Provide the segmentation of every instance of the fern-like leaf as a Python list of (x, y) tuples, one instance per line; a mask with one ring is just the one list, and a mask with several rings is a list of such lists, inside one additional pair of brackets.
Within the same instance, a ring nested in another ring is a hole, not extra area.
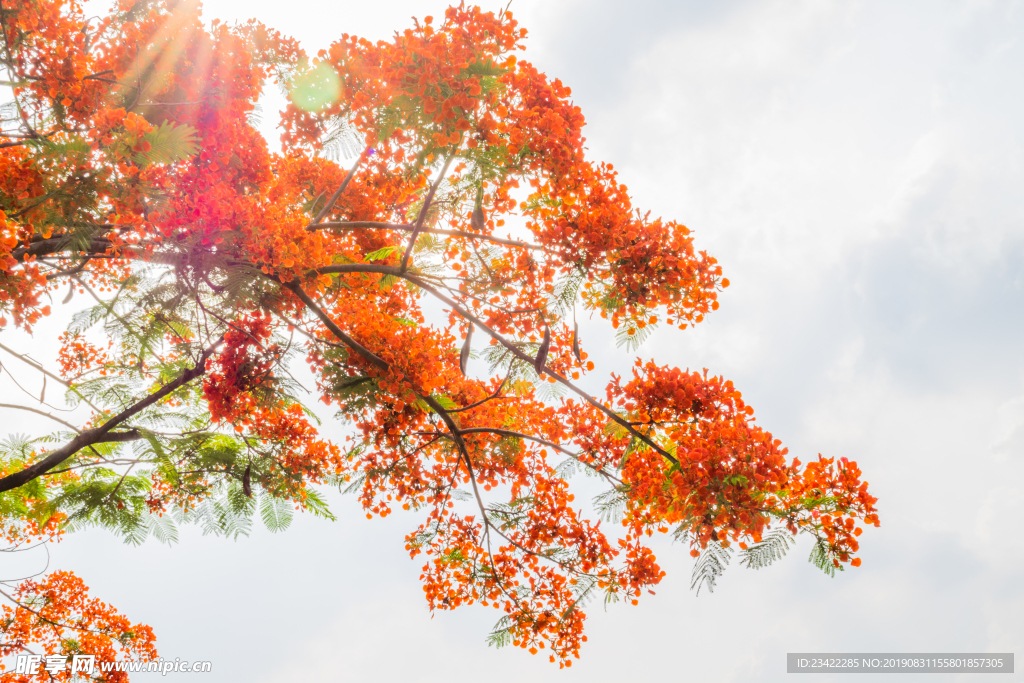
[(622, 520), (626, 507), (626, 497), (624, 492), (617, 489), (612, 489), (600, 494), (593, 499), (593, 505), (598, 514), (599, 518), (610, 524), (616, 524)]
[(389, 256), (393, 254), (398, 250), (398, 246), (390, 245), (366, 254), (364, 258), (366, 262), (373, 261), (384, 260)]
[(834, 578), (836, 571), (844, 571), (844, 567), (836, 561), (837, 559), (831, 549), (827, 541), (817, 536), (809, 557), (809, 562), (829, 576)]
[(349, 121), (341, 117), (336, 117), (327, 127), (321, 142), (321, 153), (324, 157), (336, 162), (342, 159), (350, 159), (358, 156), (364, 147), (363, 139), (356, 127)]
[(724, 572), (731, 559), (731, 550), (723, 547), (715, 541), (711, 541), (699, 556), (693, 570), (691, 584), (691, 590), (696, 589), (698, 597), (701, 588), (706, 586), (712, 594), (717, 581)]
[(150, 145), (149, 151), (137, 154), (141, 159), (149, 163), (173, 163), (187, 158), (197, 153), (199, 148), (195, 129), (187, 124), (176, 125), (165, 121), (146, 134), (145, 139)]
[(144, 518), (144, 522), (148, 529), (150, 534), (159, 541), (168, 545), (172, 545), (178, 541), (178, 535), (176, 527), (168, 516), (160, 516), (151, 514)]
[(508, 616), (503, 616), (497, 623), (487, 638), (488, 645), (498, 648), (504, 647), (512, 643), (513, 640), (511, 631), (514, 624), (513, 620)]
[(273, 532), (283, 531), (290, 525), (293, 517), (291, 506), (285, 499), (277, 498), (265, 493), (261, 498), (260, 503), (260, 511), (261, 517), (267, 529)]
[(795, 543), (790, 532), (785, 529), (778, 529), (768, 533), (763, 537), (761, 542), (741, 551), (740, 565), (753, 569), (759, 569), (769, 565), (785, 556), (791, 545)]
[(619, 347), (625, 346), (629, 352), (636, 351), (647, 339), (654, 330), (654, 326), (649, 324), (642, 327), (632, 321), (626, 321), (621, 324), (616, 333), (616, 346)]

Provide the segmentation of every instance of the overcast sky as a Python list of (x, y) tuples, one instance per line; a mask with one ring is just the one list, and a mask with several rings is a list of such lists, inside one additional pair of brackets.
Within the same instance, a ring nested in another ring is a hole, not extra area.
[[(732, 281), (720, 309), (695, 330), (660, 332), (635, 355), (615, 349), (609, 327), (598, 320), (583, 329), (600, 370), (623, 372), (637, 355), (734, 379), (766, 427), (804, 461), (819, 453), (858, 460), (879, 502), (882, 526), (861, 536), (863, 566), (830, 579), (808, 564), (806, 539), (782, 562), (757, 572), (731, 566), (713, 594), (693, 596), (687, 548), (659, 542), (655, 548), (668, 575), (655, 597), (645, 596), (638, 607), (592, 607), (581, 661), (566, 672), (518, 649), (493, 650), (484, 641), (497, 613), (476, 606), (430, 617), (417, 579), (422, 561), (409, 561), (401, 538), (418, 522), (404, 515), (368, 522), (354, 499), (337, 498), (335, 523), (301, 517), (282, 535), (259, 530), (236, 543), (187, 530), (177, 546), (128, 547), (102, 531), (75, 534), (54, 550), (54, 565), (78, 571), (98, 596), (155, 629), (162, 657), (213, 660), (205, 681), (435, 681), (474, 678), (496, 681), (783, 681), (786, 652), (1007, 652), (1024, 643), (1024, 541), (1020, 527), (1024, 516), (1024, 89), (1024, 4), (1017, 2), (638, 2), (514, 2), (511, 9), (530, 31), (525, 58), (570, 86), (589, 123), (585, 132), (592, 157), (614, 163), (641, 209), (686, 223)], [(444, 14), (440, 2), (206, 1), (207, 18), (257, 18), (298, 38), (311, 54), (345, 32), (377, 39), (410, 25), (410, 15)], [(931, 675), (935, 683), (969, 678)]]

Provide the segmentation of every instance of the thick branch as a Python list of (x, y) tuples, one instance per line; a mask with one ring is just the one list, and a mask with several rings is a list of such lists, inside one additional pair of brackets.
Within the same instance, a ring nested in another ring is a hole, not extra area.
[(11, 490), (27, 483), (59, 465), (83, 448), (104, 442), (130, 440), (138, 436), (127, 437), (131, 432), (115, 434), (110, 433), (113, 428), (182, 387), (206, 372), (206, 361), (221, 342), (221, 338), (203, 352), (195, 367), (186, 370), (174, 380), (99, 426), (80, 433), (66, 445), (48, 454), (40, 461), (20, 471), (0, 478), (0, 492)]
[[(71, 239), (66, 236), (40, 240), (27, 247), (16, 248), (11, 253), (12, 257), (19, 262), (30, 256), (39, 257), (69, 251), (68, 247), (71, 243)], [(93, 237), (84, 248), (71, 250), (80, 253), (96, 253), (101, 254), (106, 252), (113, 246), (109, 239), (101, 237)]]
[[(412, 224), (404, 223), (392, 223), (369, 221), (348, 221), (346, 222), (329, 222), (312, 226), (311, 229), (333, 229), (351, 231), (366, 229), (376, 229), (399, 230), (409, 232), (415, 229)], [(540, 245), (501, 238), (488, 235), (463, 231), (421, 227), (418, 232), (481, 240), (511, 246), (537, 250), (544, 248)]]
[(378, 367), (384, 369), (388, 368), (388, 363), (360, 344), (342, 330), (338, 326), (322, 308), (317, 305), (301, 287), (296, 281), (283, 285), (294, 293), (324, 324), (335, 336), (356, 352)]

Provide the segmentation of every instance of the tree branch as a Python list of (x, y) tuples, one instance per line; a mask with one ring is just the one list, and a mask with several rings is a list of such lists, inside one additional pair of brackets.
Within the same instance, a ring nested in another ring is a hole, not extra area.
[(0, 403), (0, 408), (6, 408), (22, 410), (31, 412), (48, 417), (53, 420), (60, 423), (75, 432), (81, 433), (80, 429), (58, 417), (44, 411), (35, 408), (13, 404)]
[(404, 273), (408, 266), (412, 251), (419, 233), (426, 219), (430, 205), (439, 186), (444, 179), (448, 168), (455, 155), (454, 151), (447, 158), (435, 182), (432, 184), (412, 230), (412, 234), (400, 264), (400, 270)]
[(499, 394), (507, 382), (510, 375), (506, 374), (501, 383), (493, 393), (487, 397), (469, 405), (459, 408), (450, 410), (449, 412), (454, 413), (463, 412), (479, 406), (491, 400), (503, 400), (511, 397), (500, 397)]
[(131, 439), (125, 436), (130, 433), (109, 434), (113, 428), (200, 376), (206, 373), (206, 361), (223, 341), (222, 337), (203, 352), (195, 367), (186, 370), (174, 380), (97, 427), (80, 433), (66, 445), (48, 454), (40, 461), (20, 471), (0, 478), (0, 492), (11, 490), (31, 481), (57, 466), (83, 448), (99, 443)]
[(389, 364), (344, 332), (327, 314), (322, 308), (317, 305), (301, 287), (296, 280), (283, 285), (297, 296), (325, 325), (334, 335), (352, 349), (376, 366), (382, 369), (388, 368)]
[[(336, 229), (350, 231), (365, 229), (380, 229), (410, 231), (415, 229), (412, 224), (402, 223), (391, 223), (371, 221), (346, 221), (344, 222), (332, 222), (322, 223), (311, 227), (310, 229)], [(487, 241), (505, 245), (537, 250), (545, 248), (540, 245), (458, 230), (449, 230), (433, 228), (421, 227), (419, 232)]]
[(10, 348), (0, 343), (0, 348), (25, 363), (66, 387), (73, 392), (85, 403), (98, 412), (103, 412), (95, 405), (84, 396), (68, 382), (47, 370), (40, 364), (17, 353)]
[[(65, 251), (72, 239), (67, 236), (47, 239), (33, 243), (29, 246), (14, 249), (11, 254), (14, 259), (20, 262), (29, 256), (45, 256)], [(103, 253), (107, 251), (113, 246), (109, 239), (100, 237), (90, 239), (86, 248), (73, 250), (78, 252), (91, 253)]]
[(320, 222), (332, 209), (354, 176), (355, 173), (362, 161), (371, 148), (367, 148), (358, 158), (337, 190), (332, 196), (324, 207), (317, 215), (309, 226), (307, 226), (307, 230), (314, 231)]
[[(452, 308), (457, 313), (465, 319), (477, 325), (507, 349), (516, 357), (533, 365), (536, 359), (528, 355), (452, 299), (446, 296), (422, 279), (393, 266), (366, 264), (346, 264), (318, 269), (317, 273), (344, 272), (361, 272), (391, 275), (404, 279), (421, 288)], [(564, 385), (588, 403), (602, 412), (673, 464), (678, 464), (678, 460), (649, 437), (633, 427), (628, 421), (575, 385), (565, 377), (545, 365), (544, 370), (558, 382)]]

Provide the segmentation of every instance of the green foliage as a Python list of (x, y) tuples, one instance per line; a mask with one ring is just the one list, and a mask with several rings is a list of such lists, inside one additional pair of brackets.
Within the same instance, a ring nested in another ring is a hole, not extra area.
[[(406, 122), (406, 118), (402, 108), (392, 105), (385, 105), (380, 108), (377, 123), (377, 138), (381, 140), (388, 140), (394, 132), (404, 126)], [(395, 98), (395, 103), (400, 98)]]
[(489, 507), (489, 511), (500, 524), (502, 530), (507, 531), (516, 527), (527, 518), (530, 511), (535, 505), (535, 499), (530, 496), (517, 498), (507, 503), (494, 503)]
[[(8, 520), (20, 527), (20, 523), (13, 520), (30, 519), (42, 520), (50, 515), (44, 505), (40, 506), (40, 501), (45, 501), (46, 489), (41, 479), (35, 479), (15, 489), (0, 493), (0, 519)], [(14, 471), (22, 468), (31, 462), (34, 454), (33, 445), (36, 441), (24, 435), (14, 434), (0, 442), (0, 466), (7, 471)]]
[(538, 381), (536, 384), (537, 397), (542, 401), (551, 402), (567, 394), (568, 390), (565, 386), (559, 383), (553, 383), (545, 381)]
[(573, 268), (561, 276), (555, 283), (552, 291), (548, 298), (548, 308), (561, 317), (566, 316), (573, 309), (581, 287), (586, 279), (586, 272), (579, 268)]
[[(571, 478), (581, 472), (589, 477), (601, 477), (603, 473), (596, 468), (590, 466), (574, 456), (569, 456), (555, 468), (557, 475), (565, 479)], [(607, 492), (601, 495), (606, 495), (611, 492)]]
[(200, 524), (204, 536), (210, 534), (229, 537), (236, 539), (240, 536), (248, 536), (252, 526), (252, 518), (256, 509), (256, 502), (253, 497), (245, 496), (241, 482), (232, 481), (226, 486), (221, 488), (219, 496), (206, 498), (198, 507), (181, 515), (182, 521)]
[(344, 117), (338, 116), (333, 118), (325, 125), (325, 131), (321, 140), (321, 154), (326, 158), (336, 162), (345, 159), (352, 159), (359, 155), (365, 147), (363, 139), (354, 125)]
[[(414, 253), (419, 254), (440, 255), (445, 249), (445, 240), (438, 236), (432, 233), (421, 233), (417, 238), (414, 248)], [(419, 265), (422, 269), (423, 264)]]
[(691, 580), (691, 590), (696, 589), (698, 597), (701, 588), (706, 586), (709, 592), (713, 592), (717, 581), (724, 572), (730, 561), (732, 550), (724, 547), (716, 541), (709, 541), (707, 546), (698, 557), (693, 570)]
[(18, 103), (13, 100), (0, 104), (0, 125), (20, 121), (20, 117), (18, 111)]
[(505, 466), (513, 465), (524, 451), (525, 447), (522, 439), (515, 436), (503, 436), (498, 441), (493, 444), (491, 451), (491, 457)]
[(246, 118), (249, 125), (254, 128), (258, 128), (262, 125), (263, 117), (263, 108), (258, 102), (254, 104), (252, 109)]
[(628, 351), (633, 352), (637, 350), (648, 338), (655, 328), (653, 325), (646, 324), (643, 328), (631, 321), (624, 321), (620, 325), (615, 334), (616, 346), (621, 347), (625, 346)]
[(399, 251), (399, 247), (392, 245), (374, 251), (366, 254), (364, 258), (366, 262), (386, 260), (390, 256)]
[(487, 61), (475, 61), (470, 63), (463, 69), (463, 73), (471, 75), (495, 77), (503, 75), (507, 70), (498, 66), (490, 57)]
[(72, 531), (91, 526), (107, 528), (123, 536), (128, 543), (139, 544), (149, 535), (149, 528), (143, 518), (149, 513), (145, 500), (151, 486), (151, 481), (145, 473), (131, 474), (131, 468), (122, 474), (110, 467), (92, 466), (83, 469), (79, 480), (64, 486), (48, 503), (53, 511), (63, 510), (68, 512), (67, 528)]
[(70, 137), (58, 140), (48, 139), (32, 140), (25, 143), (34, 149), (36, 162), (44, 166), (50, 163), (57, 163), (69, 160), (83, 160), (91, 154), (90, 144), (85, 139), (77, 137)]
[[(511, 351), (502, 345), (488, 345), (483, 349), (482, 354), (489, 366), (489, 370), (491, 374), (504, 370), (508, 385), (515, 387), (520, 383), (527, 382), (534, 386), (538, 399), (545, 401), (551, 401), (565, 394), (566, 390), (561, 384), (552, 384), (539, 377), (533, 364), (514, 356)], [(535, 356), (540, 348), (540, 342), (518, 341), (511, 341), (513, 345), (528, 356)]]
[(439, 523), (435, 520), (429, 523), (426, 528), (419, 531), (412, 536), (409, 543), (411, 547), (419, 549), (428, 545), (437, 535), (439, 531)]
[[(449, 396), (442, 394), (435, 394), (430, 397), (444, 410), (450, 410), (459, 408)], [(414, 405), (421, 410), (434, 410), (422, 399), (416, 399), (413, 405)]]
[(825, 539), (816, 536), (809, 558), (809, 562), (829, 576), (834, 578), (836, 571), (845, 571), (844, 566), (839, 562), (837, 567), (834, 561), (838, 559), (828, 543)]
[[(375, 408), (378, 404), (380, 389), (377, 379), (369, 376), (351, 375), (342, 374), (334, 369), (342, 366), (336, 365), (327, 367), (324, 372), (324, 378), (330, 382), (330, 392), (338, 401), (341, 408), (337, 417), (342, 420), (352, 420), (354, 416), (365, 410)], [(336, 349), (325, 350), (324, 355), (329, 361), (338, 356), (347, 356), (346, 352)]]
[(514, 626), (514, 622), (510, 617), (506, 615), (499, 620), (487, 637), (487, 645), (499, 648), (510, 645), (513, 640), (512, 630)]
[(683, 523), (678, 525), (674, 530), (673, 528), (671, 535), (674, 543), (686, 543), (689, 539), (689, 530), (687, 524)]
[(616, 524), (621, 522), (626, 510), (627, 496), (625, 490), (616, 488), (602, 493), (596, 496), (593, 500), (594, 507), (600, 518), (607, 523), (611, 523)]
[(194, 128), (187, 124), (174, 124), (166, 121), (156, 126), (146, 134), (144, 138), (150, 145), (150, 149), (145, 152), (140, 152), (136, 155), (138, 159), (146, 163), (169, 164), (186, 159), (196, 154), (199, 148), (199, 141)]
[(792, 537), (792, 533), (785, 529), (776, 529), (764, 535), (761, 542), (753, 545), (740, 552), (740, 565), (753, 569), (760, 569), (769, 565), (785, 556), (791, 544), (795, 545), (795, 541)]
[(3, 458), (3, 463), (16, 463), (20, 464), (29, 460), (33, 453), (32, 443), (35, 441), (26, 435), (18, 434), (11, 434), (7, 438), (0, 442), (0, 458)]
[(283, 531), (290, 526), (293, 516), (292, 505), (287, 501), (264, 494), (261, 498), (259, 507), (261, 517), (267, 529), (273, 532)]

